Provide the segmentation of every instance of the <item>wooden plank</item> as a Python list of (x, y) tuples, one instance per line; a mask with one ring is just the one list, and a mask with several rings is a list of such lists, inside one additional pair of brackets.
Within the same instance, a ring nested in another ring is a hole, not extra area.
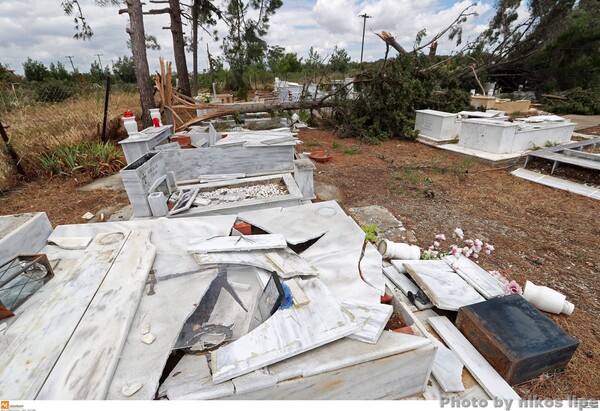
[(425, 293), (436, 307), (446, 310), (456, 311), (463, 306), (485, 301), (483, 297), (448, 266), (445, 261), (437, 260), (431, 261), (415, 261), (403, 264), (412, 277)]
[[(408, 292), (415, 294), (421, 289), (413, 283), (406, 275), (400, 272), (395, 265), (393, 266), (385, 267), (383, 270), (384, 273), (390, 280), (395, 285), (401, 290), (404, 295), (408, 296)], [(433, 307), (432, 303), (423, 304), (415, 299), (414, 305), (420, 310), (428, 309)], [(392, 264), (394, 264), (394, 261), (400, 261), (398, 260), (392, 260)]]
[(118, 232), (97, 235), (84, 254), (79, 265), (65, 276), (60, 287), (56, 291), (40, 308), (28, 327), (18, 336), (0, 358), (0, 397), (27, 400), (35, 399), (62, 352), (78, 325), (95, 293), (113, 264), (129, 233)]
[(468, 258), (464, 257), (457, 258), (451, 255), (447, 255), (443, 259), (451, 268), (454, 263), (457, 267), (453, 270), (483, 296), (487, 299), (499, 296), (505, 295), (505, 290), (501, 283), (485, 270)]
[(78, 325), (36, 399), (85, 400), (105, 399), (106, 395), (124, 345), (156, 254), (154, 245), (149, 241), (150, 235), (149, 230), (134, 230), (130, 234)]
[(284, 282), (289, 287), (292, 294), (294, 306), (301, 307), (311, 302), (306, 295), (298, 285), (294, 279), (290, 279)]
[(462, 362), (480, 384), (485, 391), (493, 398), (506, 399), (521, 399), (517, 394), (460, 332), (446, 317), (439, 316), (429, 318), (430, 324)]
[(187, 248), (188, 253), (207, 253), (237, 251), (244, 251), (274, 249), (286, 248), (287, 244), (283, 235), (279, 234), (266, 234), (264, 235), (234, 236), (220, 236), (204, 239), (191, 239)]

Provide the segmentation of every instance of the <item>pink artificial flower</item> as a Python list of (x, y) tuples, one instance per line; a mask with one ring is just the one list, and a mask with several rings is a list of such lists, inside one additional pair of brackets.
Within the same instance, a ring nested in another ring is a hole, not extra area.
[(478, 259), (479, 258), (479, 254), (475, 252), (472, 254), (472, 256), (474, 259)]
[(466, 240), (464, 242), (468, 247), (472, 247), (474, 245), (474, 241), (470, 239)]
[(464, 237), (464, 233), (462, 229), (458, 228), (457, 227), (454, 231), (454, 234), (461, 239), (465, 238)]
[(456, 257), (460, 255), (462, 251), (462, 249), (455, 245), (452, 245), (451, 249), (450, 254)]
[(490, 244), (486, 243), (484, 247), (483, 248), (484, 252), (489, 255), (493, 251), (495, 250), (494, 246)]
[(451, 265), (451, 268), (456, 271), (457, 270), (460, 268), (460, 265), (458, 257), (457, 259), (455, 259)]
[(474, 250), (475, 253), (479, 253), (481, 252), (483, 243), (478, 239), (476, 239), (473, 246)]
[(435, 239), (441, 241), (445, 241), (446, 239), (445, 235), (443, 234), (437, 234), (435, 237)]
[(522, 294), (522, 290), (520, 286), (516, 281), (512, 280), (507, 285), (506, 283), (505, 288), (507, 295), (513, 294), (517, 294), (521, 295)]
[(432, 251), (436, 249), (435, 248), (433, 245), (429, 247), (428, 250), (428, 251)]
[(440, 246), (440, 243), (437, 241), (434, 241), (433, 245), (436, 249), (437, 248)]

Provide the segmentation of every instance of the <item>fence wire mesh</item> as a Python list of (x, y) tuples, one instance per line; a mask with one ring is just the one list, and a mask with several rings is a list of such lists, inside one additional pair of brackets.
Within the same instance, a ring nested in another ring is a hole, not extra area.
[[(33, 175), (41, 172), (39, 158), (41, 154), (58, 146), (96, 140), (102, 137), (104, 110), (106, 91), (106, 83), (62, 82), (52, 81), (41, 83), (0, 83), (0, 119), (6, 130), (10, 144), (19, 156), (21, 164), (27, 173)], [(123, 112), (128, 110), (140, 115), (139, 93), (133, 84), (111, 84), (109, 97), (106, 132), (107, 139), (116, 140), (122, 131), (120, 119)], [(16, 169), (8, 153), (6, 144), (0, 140), (0, 189), (7, 187), (15, 176)]]

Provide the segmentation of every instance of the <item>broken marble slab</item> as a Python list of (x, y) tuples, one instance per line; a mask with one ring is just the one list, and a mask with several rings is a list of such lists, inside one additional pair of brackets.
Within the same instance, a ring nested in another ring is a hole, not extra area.
[(82, 257), (78, 266), (61, 279), (59, 288), (41, 306), (34, 317), (23, 332), (18, 335), (9, 347), (0, 357), (0, 397), (4, 398), (35, 399), (55, 366), (70, 338), (77, 328), (95, 294), (112, 266), (130, 233), (113, 232), (97, 235)]
[(393, 312), (393, 306), (385, 304), (368, 305), (343, 298), (340, 302), (344, 308), (348, 309), (354, 316), (356, 321), (361, 325), (361, 330), (347, 337), (353, 339), (371, 344), (375, 344), (379, 339)]
[[(319, 274), (316, 268), (295, 253), (290, 248), (281, 249), (250, 251), (244, 251), (224, 252), (200, 254), (196, 253), (194, 256), (199, 265), (230, 264), (250, 266), (254, 266), (269, 271), (276, 271), (281, 278), (291, 278), (295, 276), (316, 276)], [(283, 267), (275, 263), (273, 259), (283, 264)]]
[(432, 373), (442, 389), (446, 392), (459, 392), (466, 391), (462, 381), (462, 375), (463, 365), (453, 352), (436, 339), (433, 339), (434, 344), (438, 347), (433, 364)]
[(380, 292), (382, 296), (385, 294), (385, 284), (384, 277), (382, 274), (382, 262), (381, 255), (376, 247), (368, 241), (365, 246), (363, 257), (360, 262), (360, 265), (362, 277), (365, 282)]
[(211, 353), (211, 367), (213, 371), (213, 383), (219, 383), (246, 374), (263, 367), (318, 347), (357, 332), (361, 326), (355, 320), (352, 314), (339, 305), (318, 277), (306, 280), (296, 280), (311, 302), (300, 307), (294, 306), (287, 309), (277, 311), (268, 319), (252, 331), (238, 340)]
[(240, 251), (246, 251), (272, 249), (286, 248), (287, 244), (283, 235), (277, 234), (266, 234), (268, 235), (228, 236), (223, 236), (208, 238), (191, 238), (187, 249), (188, 253), (210, 253)]
[[(155, 257), (155, 248), (150, 241), (150, 232), (146, 230), (134, 230), (127, 238), (118, 255), (89, 304), (77, 327), (72, 334), (36, 399), (77, 399), (81, 400), (104, 399), (107, 392), (132, 323), (149, 273)], [(146, 338), (153, 335), (149, 333), (141, 338)]]
[(468, 258), (464, 257), (457, 257), (451, 255), (443, 257), (443, 260), (464, 280), (468, 283), (484, 297), (488, 299), (506, 294), (505, 290), (501, 283), (488, 272), (472, 261)]
[(457, 311), (460, 307), (484, 301), (485, 300), (477, 291), (450, 268), (446, 262), (439, 260), (428, 260), (424, 261), (414, 261), (407, 263), (403, 263), (403, 265), (414, 280), (428, 297), (435, 306), (441, 309), (452, 311)]
[(240, 219), (260, 228), (267, 232), (283, 234), (289, 244), (301, 244), (312, 240), (316, 240), (309, 248), (300, 253), (301, 257), (318, 270), (319, 277), (333, 294), (339, 298), (349, 298), (369, 304), (378, 304), (382, 293), (362, 280), (359, 270), (359, 262), (363, 260), (361, 264), (363, 277), (373, 279), (382, 274), (380, 269), (377, 273), (368, 271), (382, 262), (380, 254), (371, 264), (366, 259), (375, 258), (374, 254), (363, 255), (362, 251), (366, 234), (342, 209), (335, 201), (330, 201), (291, 207), (245, 212), (238, 215)]
[(48, 239), (48, 244), (55, 245), (63, 249), (70, 250), (79, 250), (87, 248), (87, 247), (92, 240), (92, 237), (57, 237), (51, 235)]
[(427, 338), (388, 331), (384, 331), (375, 345), (365, 344), (359, 341), (346, 338), (334, 342), (317, 350), (312, 350), (278, 363), (268, 366), (269, 371), (280, 381), (284, 381), (302, 377), (308, 377), (364, 363), (429, 346), (433, 343)]
[(209, 400), (231, 395), (234, 393), (234, 388), (233, 383), (229, 381), (216, 385), (213, 383), (211, 374), (206, 355), (185, 355), (179, 362), (160, 387), (158, 393), (159, 397), (166, 397), (171, 400)]
[(0, 216), (0, 266), (21, 254), (36, 254), (46, 245), (46, 241), (52, 231), (52, 227), (46, 213), (41, 212), (39, 213), (29, 213), (12, 215)]

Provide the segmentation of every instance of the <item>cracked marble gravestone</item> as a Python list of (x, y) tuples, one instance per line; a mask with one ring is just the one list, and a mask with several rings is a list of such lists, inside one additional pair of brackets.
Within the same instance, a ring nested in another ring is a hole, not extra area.
[(382, 206), (373, 205), (363, 207), (351, 208), (347, 211), (360, 226), (368, 224), (373, 224), (377, 225), (379, 238), (383, 238), (397, 242), (405, 242), (415, 244), (417, 240), (413, 232), (404, 227), (402, 222), (397, 219), (391, 212)]

